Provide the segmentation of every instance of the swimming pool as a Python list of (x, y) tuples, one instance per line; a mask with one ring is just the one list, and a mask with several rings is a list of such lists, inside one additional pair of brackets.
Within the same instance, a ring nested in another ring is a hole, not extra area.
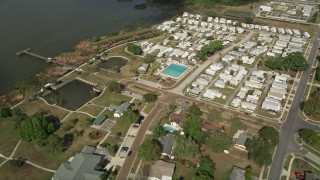
[(169, 65), (163, 72), (162, 70), (162, 74), (168, 75), (175, 78), (178, 78), (189, 68), (187, 67), (175, 64), (173, 64)]
[(170, 125), (166, 124), (162, 127), (167, 131), (173, 133), (175, 131), (177, 131), (180, 130)]

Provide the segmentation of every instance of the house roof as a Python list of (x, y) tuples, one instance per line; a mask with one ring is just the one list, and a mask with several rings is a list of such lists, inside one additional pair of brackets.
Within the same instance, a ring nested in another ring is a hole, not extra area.
[(149, 177), (153, 177), (159, 179), (172, 179), (172, 177), (174, 173), (175, 168), (175, 164), (173, 163), (169, 163), (161, 160), (157, 160), (151, 167), (149, 173)]
[(108, 118), (104, 115), (99, 115), (93, 122), (94, 125), (100, 125)]
[(233, 167), (229, 177), (229, 180), (245, 180), (245, 175), (244, 177), (245, 171), (245, 170), (241, 168), (234, 166)]
[(125, 102), (123, 103), (119, 106), (112, 104), (109, 105), (109, 109), (113, 110), (119, 113), (123, 113), (125, 111), (129, 108), (131, 104), (129, 102)]
[(238, 139), (237, 138), (237, 143), (236, 144), (244, 146), (244, 145), (246, 141), (249, 137), (249, 136), (245, 134), (247, 133), (241, 133)]
[(177, 122), (175, 123), (179, 124), (185, 121), (185, 116), (181, 114), (171, 113), (169, 116), (170, 121)]
[(175, 138), (175, 135), (170, 133), (166, 134), (168, 135), (163, 136), (161, 141), (162, 153), (166, 154), (170, 156), (172, 152), (174, 142)]
[(100, 179), (100, 175), (104, 173), (105, 172), (97, 171), (96, 172), (95, 168), (100, 162), (102, 160), (102, 156), (93, 154), (95, 148), (91, 147), (85, 146), (82, 151), (81, 153), (77, 153), (74, 157), (70, 163), (62, 163), (52, 178), (55, 179), (62, 180), (66, 179), (79, 180), (98, 180)]

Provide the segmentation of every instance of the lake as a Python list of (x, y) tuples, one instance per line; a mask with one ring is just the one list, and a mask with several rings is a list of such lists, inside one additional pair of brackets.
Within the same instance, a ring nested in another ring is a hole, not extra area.
[(40, 60), (26, 56), (18, 57), (15, 53), (30, 47), (34, 52), (47, 57), (53, 57), (63, 52), (72, 51), (73, 47), (80, 41), (95, 36), (100, 36), (110, 34), (118, 30), (126, 25), (131, 25), (137, 22), (143, 21), (148, 24), (158, 22), (166, 16), (164, 13), (164, 7), (149, 6), (145, 9), (135, 9), (134, 6), (145, 2), (147, 0), (134, 0), (127, 2), (122, 2), (115, 0), (30, 0), (26, 1), (16, 0), (0, 0), (0, 37), (1, 41), (0, 46), (0, 95), (7, 93), (13, 88), (14, 84), (20, 81), (25, 81), (41, 71), (49, 65)]

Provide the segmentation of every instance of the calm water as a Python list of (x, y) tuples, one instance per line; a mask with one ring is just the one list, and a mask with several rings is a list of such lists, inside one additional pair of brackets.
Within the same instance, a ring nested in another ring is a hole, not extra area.
[(131, 2), (119, 2), (116, 0), (29, 0), (25, 1), (21, 0), (0, 0), (0, 37), (1, 41), (0, 46), (0, 94), (8, 93), (16, 82), (27, 80), (45, 68), (48, 65), (40, 60), (25, 56), (21, 57), (16, 57), (16, 52), (28, 48), (32, 48), (34, 52), (49, 57), (55, 56), (62, 52), (71, 51), (74, 46), (80, 41), (89, 37), (105, 35), (114, 32), (126, 25), (132, 24), (144, 18), (147, 23), (152, 23), (162, 18), (163, 8), (151, 7), (147, 7), (147, 9), (141, 10), (134, 9), (134, 5), (145, 2), (145, 0), (134, 0)]
[(93, 90), (93, 86), (90, 85), (85, 83), (78, 80), (75, 80), (71, 82), (62, 87), (56, 91), (45, 97), (50, 103), (55, 102), (57, 102), (57, 99), (60, 99), (61, 106), (68, 109), (72, 110), (76, 110), (92, 98), (92, 95), (89, 93)]

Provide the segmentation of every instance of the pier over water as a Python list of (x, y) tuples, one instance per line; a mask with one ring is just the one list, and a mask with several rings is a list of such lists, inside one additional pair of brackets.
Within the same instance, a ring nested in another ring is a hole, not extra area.
[(32, 57), (40, 59), (46, 61), (48, 63), (53, 63), (60, 66), (72, 69), (76, 69), (78, 67), (70, 65), (69, 65), (65, 63), (61, 62), (58, 61), (54, 59), (49, 57), (45, 57), (32, 52), (31, 53), (31, 48), (27, 48), (29, 49), (26, 49), (22, 51), (16, 53), (18, 57), (19, 56), (24, 55), (28, 55)]

